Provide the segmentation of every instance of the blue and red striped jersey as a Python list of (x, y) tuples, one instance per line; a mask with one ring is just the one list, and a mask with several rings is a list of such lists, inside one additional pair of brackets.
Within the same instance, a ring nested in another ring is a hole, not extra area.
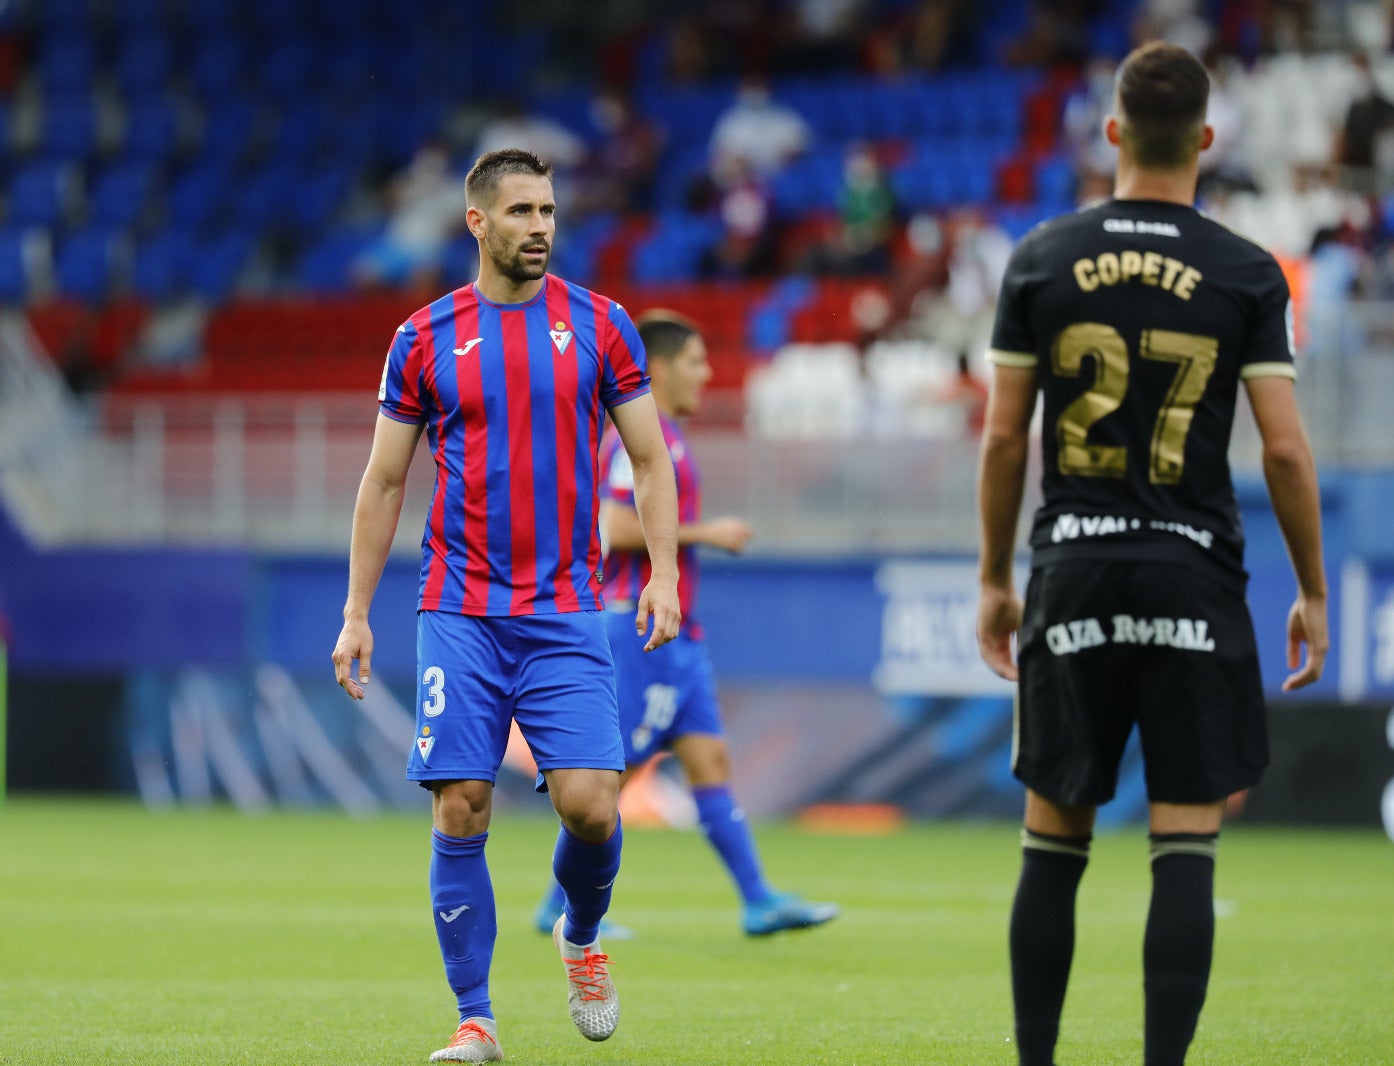
[(598, 509), (598, 450), (605, 410), (649, 392), (645, 352), (630, 317), (618, 303), (548, 274), (537, 297), (518, 305), (490, 303), (471, 283), (418, 310), (398, 331), (388, 354), (379, 396), (381, 413), (396, 420), (424, 426), (436, 466), (435, 484), (424, 532), (419, 609), (502, 616), (590, 611), (603, 608)]
[[(678, 424), (660, 412), (660, 423), (675, 472), (680, 524), (692, 524), (701, 520), (701, 485), (698, 467)], [(600, 446), (601, 493), (603, 498), (634, 508), (634, 483), (632, 467), (617, 431), (612, 425), (606, 431)], [(605, 588), (613, 600), (635, 603), (652, 574), (647, 552), (610, 550), (607, 554), (604, 567)], [(684, 631), (696, 639), (701, 639), (702, 631), (695, 613), (699, 576), (698, 554), (694, 544), (679, 548), (679, 592)]]

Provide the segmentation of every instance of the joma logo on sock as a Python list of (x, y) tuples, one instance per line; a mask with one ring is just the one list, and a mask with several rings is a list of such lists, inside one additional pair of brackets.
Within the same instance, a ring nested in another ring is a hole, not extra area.
[(1214, 639), (1208, 635), (1208, 621), (1195, 619), (1152, 618), (1146, 619), (1121, 614), (1112, 616), (1112, 633), (1108, 635), (1098, 619), (1089, 618), (1053, 625), (1045, 631), (1047, 646), (1056, 656), (1076, 653), (1084, 649), (1108, 643), (1165, 646), (1185, 650), (1212, 652), (1215, 648)]

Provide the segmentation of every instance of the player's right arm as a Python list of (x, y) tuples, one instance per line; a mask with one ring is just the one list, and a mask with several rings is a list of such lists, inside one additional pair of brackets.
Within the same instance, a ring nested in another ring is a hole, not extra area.
[[(1290, 557), (1299, 591), (1289, 614), (1287, 630), (1287, 663), (1293, 672), (1283, 683), (1285, 692), (1313, 683), (1320, 678), (1329, 646), (1327, 607), (1328, 592), (1323, 561), (1319, 491), (1314, 460), (1296, 402), (1294, 383), (1289, 376), (1253, 376), (1245, 379), (1247, 393), (1263, 443), (1262, 462), (1269, 495)], [(1306, 644), (1306, 661), (1301, 663), (1301, 648)]]
[(980, 592), (977, 634), (981, 656), (992, 670), (1007, 680), (1017, 680), (1017, 667), (1012, 655), (1011, 640), (1021, 624), (1022, 604), (1013, 583), (1013, 563), (1017, 526), (1023, 498), (1029, 447), (1029, 428), (1035, 404), (1037, 383), (1035, 367), (998, 364), (994, 365), (981, 446), (978, 482), (978, 494), (981, 540), (980, 567)]
[[(369, 607), (386, 562), (399, 520), (407, 474), (423, 427), (419, 424), (398, 421), (379, 413), (371, 452), (357, 495), (352, 526), (349, 569), (349, 588), (343, 612), (344, 623), (332, 655), (337, 683), (354, 699), (362, 699), (370, 678), (373, 638), (368, 620)], [(352, 676), (351, 665), (354, 659), (360, 663), (357, 677)]]

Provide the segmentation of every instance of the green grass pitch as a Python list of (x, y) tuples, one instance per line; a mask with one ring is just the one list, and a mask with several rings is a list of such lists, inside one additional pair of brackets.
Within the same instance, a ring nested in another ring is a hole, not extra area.
[[(127, 804), (13, 800), (0, 810), (0, 1064), (48, 1064), (420, 1064), (452, 1034), (455, 1019), (427, 912), (428, 829), (423, 815), (357, 821), (324, 812), (243, 817), (226, 811), (149, 813)], [(638, 929), (641, 939), (609, 946), (624, 1010), (615, 1038), (594, 1046), (575, 1033), (566, 1015), (563, 972), (548, 938), (531, 930), (530, 915), (548, 873), (554, 827), (541, 817), (497, 817), (488, 850), (500, 906), (493, 993), (506, 1060), (516, 1064), (974, 1064), (1014, 1064), (1006, 959), (1006, 921), (1018, 860), (1014, 825), (953, 823), (912, 827), (887, 836), (822, 836), (771, 823), (757, 832), (774, 883), (843, 904), (844, 917), (824, 929), (756, 941), (740, 935), (734, 895), (712, 854), (693, 833), (632, 830), (613, 915)], [(1394, 846), (1377, 832), (1271, 831), (1240, 825), (1224, 833), (1217, 876), (1218, 945), (1210, 995), (1189, 1062), (1200, 1064), (1394, 1063)], [(1145, 835), (1136, 829), (1100, 836), (1081, 892), (1078, 946), (1058, 1057), (1062, 1065), (1140, 1063), (1140, 941), (1148, 894)]]

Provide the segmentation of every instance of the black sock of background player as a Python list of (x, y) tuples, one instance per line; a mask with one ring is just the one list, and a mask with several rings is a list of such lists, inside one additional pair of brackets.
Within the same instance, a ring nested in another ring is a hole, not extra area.
[(1212, 958), (1214, 933), (1213, 885), (1217, 834), (1155, 834), (1151, 836), (1151, 860), (1153, 887), (1144, 943), (1145, 1039), (1145, 1066), (1181, 1066), (1194, 1034), (1206, 993)]
[(1010, 950), (1016, 1037), (1021, 1066), (1051, 1066), (1072, 959), (1075, 936), (1075, 905), (1077, 889), (1088, 860), (1091, 836), (1059, 837), (1022, 830), (1023, 861), (1010, 921)]

